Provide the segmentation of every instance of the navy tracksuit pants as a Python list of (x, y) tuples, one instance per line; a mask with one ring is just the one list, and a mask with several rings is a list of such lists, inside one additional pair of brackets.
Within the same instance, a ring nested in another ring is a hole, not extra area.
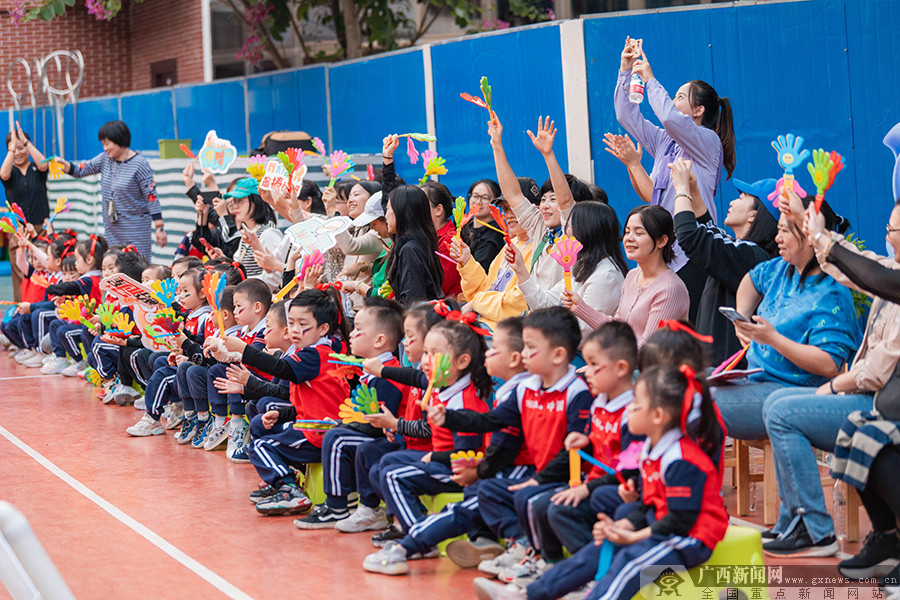
[[(376, 439), (366, 434), (347, 427), (338, 426), (325, 433), (322, 448), (323, 472), (323, 485), (326, 496), (326, 506), (338, 510), (347, 508), (347, 497), (356, 487), (357, 474), (356, 467), (356, 452), (359, 447)], [(365, 472), (366, 478), (369, 473)]]
[(480, 509), (483, 517), (489, 528), (501, 539), (518, 539), (526, 536), (533, 547), (538, 547), (533, 530), (533, 500), (543, 493), (564, 488), (565, 484), (559, 482), (530, 486), (514, 492), (509, 490), (509, 486), (525, 481), (525, 479), (518, 480), (497, 478), (484, 481), (479, 487), (478, 494)]
[(251, 444), (248, 453), (250, 461), (263, 481), (277, 488), (292, 479), (291, 468), (304, 464), (321, 462), (322, 450), (309, 442), (302, 432), (293, 428), (293, 420), (275, 424), (272, 429), (266, 429), (262, 424), (262, 418), (259, 414), (250, 421)]
[[(450, 504), (439, 513), (430, 515), (412, 525), (407, 534), (400, 542), (407, 551), (407, 556), (417, 553), (425, 553), (442, 541), (465, 534), (473, 541), (480, 537), (494, 537), (481, 515), (477, 490), (486, 480), (481, 480), (463, 489), (464, 501)], [(498, 477), (523, 480), (531, 476), (534, 471), (534, 466), (515, 466), (501, 472)]]
[(381, 459), (388, 454), (403, 450), (404, 446), (398, 442), (392, 442), (384, 438), (369, 441), (357, 447), (355, 459), (356, 487), (360, 497), (360, 504), (373, 509), (377, 508), (384, 496), (380, 486)]
[(409, 451), (402, 451), (386, 455), (381, 461), (380, 483), (388, 511), (398, 519), (403, 531), (408, 531), (413, 524), (424, 518), (427, 513), (419, 499), (420, 495), (434, 495), (442, 493), (460, 493), (464, 489), (450, 479), (452, 472), (450, 466), (433, 462), (427, 463), (420, 461), (425, 452)]
[(213, 385), (216, 378), (226, 378), (226, 374), (227, 364), (219, 363), (209, 367), (207, 375), (207, 394), (210, 410), (215, 416), (227, 416), (228, 414), (242, 416), (246, 414), (245, 403), (242, 395), (233, 393), (223, 394)]

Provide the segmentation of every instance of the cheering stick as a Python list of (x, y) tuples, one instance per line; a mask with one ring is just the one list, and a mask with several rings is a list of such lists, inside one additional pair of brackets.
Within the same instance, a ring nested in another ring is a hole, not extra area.
[(490, 212), (493, 219), (503, 234), (506, 243), (511, 245), (511, 239), (505, 217), (502, 209), (492, 204), (490, 207)]
[(350, 397), (346, 399), (339, 407), (339, 416), (345, 424), (354, 422), (365, 423), (364, 415), (376, 414), (381, 410), (378, 402), (377, 389), (368, 387), (366, 384), (359, 384), (353, 391)]
[(221, 312), (221, 304), (222, 298), (227, 281), (218, 271), (214, 273), (208, 273), (204, 276), (203, 283), (203, 292), (216, 314), (220, 334), (223, 338), (225, 334), (224, 324)]
[(495, 113), (492, 108), (492, 89), (488, 82), (487, 77), (483, 76), (480, 81), (480, 86), (483, 98), (479, 98), (467, 93), (461, 93), (460, 97), (465, 100), (488, 110), (492, 121), (496, 119)]
[(563, 268), (564, 274), (564, 282), (567, 290), (572, 291), (571, 270), (583, 245), (572, 236), (562, 236), (548, 251), (551, 257)]
[(824, 202), (824, 194), (831, 187), (838, 172), (843, 168), (842, 157), (838, 153), (833, 151), (829, 154), (822, 149), (813, 150), (813, 162), (806, 165), (812, 178), (817, 190), (815, 201), (815, 207), (816, 213), (820, 212), (822, 203)]
[(352, 355), (339, 353), (330, 353), (328, 358), (334, 359), (327, 361), (332, 364), (346, 365), (356, 367), (362, 367), (364, 359)]
[(261, 181), (265, 173), (267, 158), (267, 156), (262, 154), (257, 154), (249, 158), (246, 170), (249, 175), (258, 181)]
[(405, 133), (403, 134), (398, 134), (398, 137), (407, 137), (407, 138), (422, 142), (432, 143), (436, 142), (436, 138), (434, 135), (418, 133)]
[(569, 472), (570, 478), (569, 483), (570, 489), (581, 485), (581, 458), (578, 450), (573, 448), (569, 450)]
[(307, 270), (312, 267), (324, 265), (325, 261), (324, 255), (317, 249), (311, 253), (304, 256), (297, 274), (292, 280), (273, 296), (273, 302), (279, 302), (301, 281), (305, 278)]
[(594, 465), (608, 473), (615, 475), (618, 481), (623, 485), (627, 486), (626, 482), (623, 476), (616, 470), (581, 450), (576, 450), (580, 458)]
[(480, 451), (467, 450), (469, 451), (458, 451), (450, 454), (451, 468), (454, 472), (466, 468), (475, 468), (484, 460), (484, 453)]
[(56, 199), (56, 203), (53, 212), (49, 217), (49, 222), (52, 223), (58, 214), (68, 211), (70, 207), (69, 206), (68, 200), (65, 196), (61, 196)]
[(346, 153), (340, 150), (336, 150), (329, 156), (328, 173), (331, 178), (327, 187), (332, 188), (340, 176), (346, 172), (352, 170), (355, 164)]
[(165, 308), (170, 308), (174, 304), (177, 287), (177, 282), (173, 277), (165, 280), (157, 280), (151, 283), (150, 286), (153, 295)]
[[(445, 168), (446, 160), (440, 157), (435, 154), (427, 161), (425, 173), (419, 181), (419, 186), (424, 185), (428, 178), (434, 175), (445, 175), (448, 171), (446, 167)], [(423, 161), (424, 162), (427, 151), (422, 153)]]
[(179, 147), (184, 154), (189, 158), (193, 159), (195, 162), (197, 159), (197, 157), (186, 144), (180, 142)]
[(447, 379), (449, 374), (450, 356), (438, 353), (433, 355), (432, 373), (427, 387), (419, 406), (424, 409), (428, 406), (435, 387), (443, 388), (447, 383)]
[(724, 361), (712, 371), (711, 376), (714, 376), (720, 373), (729, 371), (735, 367), (745, 355), (749, 348), (749, 344), (747, 344), (731, 356)]
[(296, 430), (319, 430), (324, 431), (335, 427), (337, 423), (325, 420), (298, 420), (293, 423), (293, 428)]
[(503, 235), (506, 236), (505, 232), (499, 228), (491, 225), (490, 224), (480, 220), (476, 218), (475, 221), (486, 227)]

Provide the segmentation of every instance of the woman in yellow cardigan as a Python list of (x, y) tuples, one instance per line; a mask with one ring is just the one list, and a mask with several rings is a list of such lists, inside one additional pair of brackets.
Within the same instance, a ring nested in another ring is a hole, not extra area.
[[(473, 259), (468, 246), (458, 238), (454, 238), (450, 250), (450, 257), (456, 260), (461, 279), (461, 286), (467, 303), (463, 310), (477, 312), (488, 326), (492, 327), (502, 319), (523, 314), (528, 308), (527, 302), (517, 287), (517, 278), (505, 258), (505, 252), (501, 251), (493, 260), (488, 273)], [(501, 198), (495, 202), (505, 211), (508, 230), (513, 242), (522, 253), (526, 264), (530, 264), (532, 245), (528, 237), (528, 232), (521, 227), (506, 201)]]

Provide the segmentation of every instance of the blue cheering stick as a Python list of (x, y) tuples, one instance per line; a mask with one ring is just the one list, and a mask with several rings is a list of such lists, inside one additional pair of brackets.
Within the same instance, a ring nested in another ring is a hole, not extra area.
[(610, 466), (598, 460), (592, 456), (578, 449), (578, 453), (583, 460), (603, 470), (609, 474), (616, 476), (619, 482), (623, 485), (627, 485), (621, 474), (616, 470)]

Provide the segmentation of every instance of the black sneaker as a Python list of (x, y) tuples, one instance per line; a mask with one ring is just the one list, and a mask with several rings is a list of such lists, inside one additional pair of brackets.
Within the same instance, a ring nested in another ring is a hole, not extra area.
[(381, 532), (375, 534), (370, 538), (374, 547), (383, 547), (386, 542), (394, 540), (401, 540), (406, 536), (397, 526), (392, 524), (389, 528)]
[(891, 598), (890, 594), (896, 594), (900, 593), (900, 565), (893, 567), (885, 576), (878, 579), (878, 586), (883, 589), (885, 593), (889, 595), (888, 598)]
[(268, 499), (274, 496), (278, 492), (277, 488), (270, 485), (261, 485), (258, 489), (251, 492), (249, 495), (250, 500), (255, 504), (259, 503), (260, 501)]
[(761, 536), (763, 540), (773, 540), (778, 538), (779, 534), (772, 529), (768, 529), (761, 532)]
[(849, 579), (857, 580), (884, 576), (898, 564), (898, 557), (900, 557), (900, 539), (895, 531), (888, 533), (872, 531), (865, 538), (863, 545), (858, 554), (839, 563), (838, 568), (841, 574)]
[(256, 508), (260, 514), (276, 516), (281, 515), (300, 514), (304, 514), (310, 510), (312, 504), (308, 497), (296, 486), (292, 485), (282, 485), (274, 495), (257, 503)]
[(320, 504), (315, 506), (310, 514), (306, 517), (294, 520), (294, 525), (299, 529), (306, 530), (334, 528), (336, 523), (349, 517), (349, 511), (346, 509), (336, 510), (331, 508), (324, 504)]
[(775, 556), (787, 558), (812, 557), (827, 557), (834, 556), (838, 551), (838, 546), (834, 535), (826, 537), (817, 543), (813, 543), (802, 520), (800, 520), (792, 532), (786, 536), (763, 544), (764, 555)]

